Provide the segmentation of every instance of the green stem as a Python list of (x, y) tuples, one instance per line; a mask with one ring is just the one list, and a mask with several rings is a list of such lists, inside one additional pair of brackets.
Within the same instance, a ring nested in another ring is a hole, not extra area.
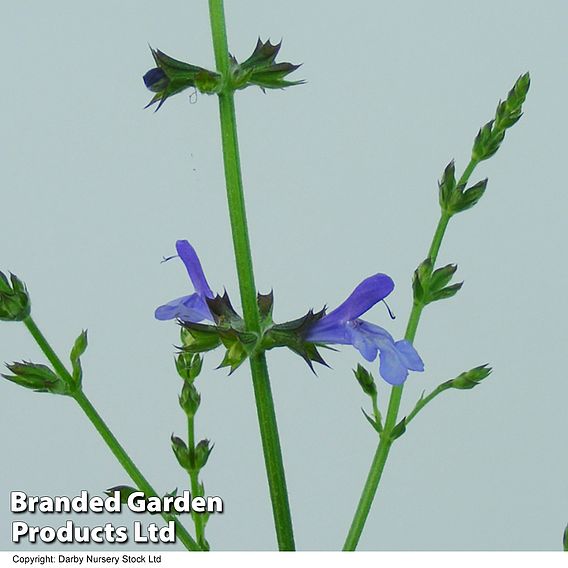
[[(198, 513), (192, 511), (192, 516), (195, 527), (195, 531), (197, 543), (202, 546), (205, 540), (203, 518), (202, 514)], [(188, 416), (187, 420), (188, 442), (188, 447), (190, 451), (195, 451), (195, 424), (193, 416)], [(196, 471), (190, 471), (189, 474), (191, 494), (193, 498), (197, 496), (201, 496), (199, 489), (199, 484), (198, 479), (199, 473)]]
[[(229, 57), (223, 0), (209, 0), (210, 19), (217, 70), (225, 79), (225, 85), (219, 94), (219, 104), (222, 142), (228, 204), (239, 286), (244, 318), (247, 330), (259, 334), (260, 324), (245, 206), (237, 134), (236, 117), (233, 92), (227, 86), (227, 79), (229, 75)], [(293, 530), (280, 443), (274, 406), (266, 361), (264, 354), (257, 354), (250, 357), (250, 365), (269, 488), (278, 543), (280, 550), (295, 550)]]
[[(119, 462), (138, 488), (148, 496), (157, 496), (157, 494), (113, 434), (81, 389), (77, 389), (71, 396), (79, 405), (96, 429)], [(74, 382), (72, 377), (45, 337), (30, 316), (23, 320), (25, 325), (60, 377), (70, 384)], [(193, 551), (197, 551), (201, 549), (176, 517), (163, 512), (162, 516), (166, 521), (174, 521), (176, 525), (176, 535), (187, 549)]]
[(38, 345), (52, 365), (57, 374), (69, 384), (73, 384), (74, 380), (53, 349), (41, 331), (37, 326), (31, 316), (28, 316), (22, 321), (35, 340)]
[[(393, 442), (391, 435), (393, 429), (396, 425), (403, 392), (403, 385), (392, 387), (384, 426), (376, 452), (349, 531), (344, 546), (343, 550), (352, 551), (356, 549), (377, 490), (380, 482), (383, 470)], [(428, 255), (434, 267), (451, 215), (443, 211), (440, 218), (429, 249)], [(424, 306), (420, 303), (414, 302), (409, 318), (404, 338), (410, 342), (414, 341)], [(478, 160), (471, 159), (458, 182), (457, 186), (465, 186), (478, 163)]]
[(415, 416), (430, 402), (436, 397), (443, 392), (447, 390), (452, 387), (451, 382), (453, 381), (449, 381), (441, 384), (428, 395), (418, 401), (414, 408), (408, 415), (405, 420), (405, 424), (408, 425)]

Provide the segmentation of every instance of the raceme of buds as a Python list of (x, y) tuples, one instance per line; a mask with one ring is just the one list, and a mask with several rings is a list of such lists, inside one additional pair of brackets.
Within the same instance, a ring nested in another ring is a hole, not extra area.
[(25, 285), (15, 274), (10, 274), (10, 279), (0, 270), (0, 321), (21, 321), (30, 315), (31, 305), (30, 299)]
[(500, 101), (497, 108), (495, 118), (484, 125), (479, 131), (475, 139), (472, 151), (472, 159), (477, 162), (488, 159), (496, 153), (500, 146), (505, 136), (506, 130), (513, 126), (522, 116), (522, 106), (525, 101), (528, 90), (530, 86), (530, 77), (528, 72), (519, 77), (510, 91), (505, 101)]

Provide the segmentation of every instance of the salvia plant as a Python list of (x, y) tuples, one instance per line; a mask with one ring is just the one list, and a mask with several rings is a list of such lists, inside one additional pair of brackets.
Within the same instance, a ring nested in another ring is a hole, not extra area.
[[(434, 303), (448, 300), (459, 292), (463, 282), (456, 281), (457, 264), (437, 265), (437, 258), (448, 224), (456, 216), (476, 206), (487, 190), (488, 180), (473, 178), (478, 166), (496, 154), (509, 131), (522, 116), (522, 108), (531, 82), (528, 73), (519, 77), (490, 120), (477, 131), (466, 167), (460, 173), (453, 161), (444, 168), (438, 183), (439, 219), (429, 248), (412, 275), (413, 301), (404, 337), (396, 339), (385, 329), (363, 318), (368, 310), (389, 296), (395, 284), (387, 274), (375, 273), (357, 284), (343, 303), (331, 309), (310, 309), (292, 321), (276, 322), (273, 318), (274, 294), (257, 294), (247, 222), (235, 116), (235, 97), (245, 88), (284, 89), (301, 85), (305, 81), (295, 78), (299, 65), (280, 60), (281, 44), (259, 38), (249, 57), (238, 60), (228, 49), (223, 0), (209, 0), (210, 19), (216, 66), (214, 70), (179, 60), (151, 47), (154, 65), (142, 78), (153, 95), (147, 106), (157, 111), (172, 97), (189, 89), (218, 98), (227, 199), (240, 295), (241, 314), (218, 282), (209, 283), (199, 256), (189, 241), (182, 238), (175, 243), (175, 258), (182, 261), (190, 280), (189, 293), (162, 304), (155, 311), (155, 319), (171, 321), (179, 326), (180, 338), (175, 364), (180, 380), (179, 406), (187, 421), (187, 432), (171, 436), (171, 447), (180, 467), (186, 472), (191, 496), (205, 496), (203, 473), (215, 446), (209, 439), (197, 439), (195, 425), (202, 402), (199, 389), (204, 358), (214, 357), (219, 367), (231, 373), (247, 362), (253, 384), (276, 535), (279, 550), (295, 550), (294, 532), (267, 361), (271, 349), (285, 348), (302, 358), (313, 372), (317, 365), (326, 365), (325, 351), (349, 344), (359, 352), (362, 361), (354, 370), (354, 377), (369, 400), (369, 410), (363, 413), (376, 437), (376, 451), (343, 546), (344, 550), (355, 550), (363, 531), (391, 449), (421, 411), (444, 391), (473, 389), (492, 373), (488, 364), (478, 364), (443, 382), (429, 393), (424, 392), (409, 413), (402, 417), (399, 411), (406, 381), (411, 372), (422, 372), (426, 364), (413, 345), (423, 311)], [(30, 293), (18, 275), (0, 273), (0, 320), (23, 323), (47, 359), (47, 364), (27, 361), (9, 363), (3, 377), (14, 384), (39, 392), (67, 396), (79, 405), (124, 469), (133, 485), (117, 485), (109, 490), (118, 490), (124, 499), (136, 489), (149, 497), (159, 496), (107, 426), (84, 392), (81, 358), (87, 348), (87, 331), (80, 333), (70, 351), (68, 364), (56, 353), (32, 317)], [(205, 551), (211, 548), (206, 536), (207, 514), (191, 513), (192, 535), (179, 515), (164, 512), (163, 519), (175, 522), (177, 538), (190, 551)], [(378, 392), (389, 389), (391, 397), (381, 412)]]

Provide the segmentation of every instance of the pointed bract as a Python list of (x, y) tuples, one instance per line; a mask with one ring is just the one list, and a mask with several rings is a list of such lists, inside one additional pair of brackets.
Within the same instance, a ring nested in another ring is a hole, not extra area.
[(249, 58), (240, 64), (233, 56), (231, 59), (231, 85), (233, 89), (243, 89), (254, 84), (263, 90), (268, 89), (280, 89), (291, 86), (303, 84), (304, 80), (291, 81), (285, 78), (296, 70), (301, 66), (286, 62), (276, 63), (275, 60), (280, 50), (281, 42), (277, 44), (271, 44), (270, 39), (263, 43), (259, 38), (253, 52)]

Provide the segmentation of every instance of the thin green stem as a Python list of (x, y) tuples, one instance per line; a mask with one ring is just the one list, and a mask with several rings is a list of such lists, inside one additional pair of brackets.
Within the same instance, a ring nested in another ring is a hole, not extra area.
[[(192, 516), (195, 527), (195, 531), (197, 543), (202, 547), (205, 541), (203, 515), (192, 511)], [(187, 419), (188, 445), (189, 450), (195, 452), (195, 422), (193, 416), (188, 416)], [(201, 495), (199, 488), (199, 482), (198, 480), (199, 472), (195, 471), (190, 471), (189, 474), (191, 494), (193, 498)]]
[[(119, 442), (86, 396), (82, 391), (78, 391), (73, 397), (87, 416), (97, 431), (101, 436), (109, 448), (135, 484), (135, 485), (149, 497), (159, 496), (143, 475)], [(174, 521), (176, 528), (176, 536), (189, 551), (199, 551), (201, 549), (185, 528), (174, 515), (162, 512), (162, 516), (166, 522)]]
[(375, 393), (371, 395), (373, 412), (375, 420), (380, 432), (382, 431), (382, 418), (378, 405), (378, 397), (376, 393)]
[(35, 340), (38, 345), (52, 365), (57, 374), (69, 384), (73, 384), (74, 380), (49, 343), (30, 315), (22, 321)]
[[(148, 496), (158, 496), (155, 491), (137, 467), (81, 389), (77, 389), (71, 396), (79, 405), (96, 429), (119, 462), (138, 488)], [(73, 384), (73, 378), (31, 317), (30, 316), (22, 320), (58, 375), (69, 384)], [(167, 521), (174, 521), (176, 525), (176, 536), (188, 550), (197, 551), (201, 549), (176, 517), (163, 512), (162, 517)]]
[[(245, 324), (248, 331), (260, 334), (260, 324), (245, 206), (238, 144), (234, 94), (227, 86), (227, 78), (229, 74), (229, 57), (223, 0), (209, 0), (210, 19), (217, 70), (225, 79), (225, 86), (219, 94), (219, 104), (223, 155), (229, 213), (239, 286)], [(274, 406), (266, 361), (264, 354), (257, 354), (250, 357), (250, 365), (265, 463), (278, 543), (280, 550), (295, 550), (293, 530), (280, 443)]]
[[(356, 549), (380, 482), (383, 470), (393, 442), (391, 435), (393, 430), (396, 425), (403, 392), (403, 385), (392, 387), (387, 413), (383, 430), (373, 461), (345, 542), (343, 550), (352, 551)], [(451, 215), (442, 211), (427, 255), (434, 267)], [(410, 342), (414, 341), (424, 306), (420, 303), (414, 302), (409, 318), (404, 338)], [(472, 158), (458, 181), (458, 186), (465, 186), (478, 163), (480, 163)]]
[(415, 406), (415, 408), (407, 415), (405, 420), (405, 424), (408, 425), (421, 410), (430, 402), (440, 394), (445, 391), (451, 388), (451, 382), (453, 381), (449, 381), (441, 384), (428, 395), (425, 397), (420, 399)]

